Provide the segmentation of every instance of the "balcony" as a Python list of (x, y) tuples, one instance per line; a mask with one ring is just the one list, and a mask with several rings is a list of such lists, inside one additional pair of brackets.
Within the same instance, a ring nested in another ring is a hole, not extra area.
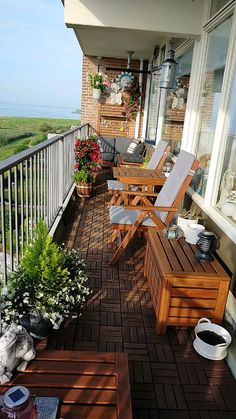
[[(112, 175), (108, 172), (101, 173), (92, 197), (87, 200), (76, 199), (67, 207), (73, 188), (71, 181), (71, 174), (73, 170), (73, 141), (76, 136), (83, 138), (93, 129), (87, 124), (46, 142), (24, 154), (20, 154), (7, 161), (1, 163), (1, 205), (4, 261), (9, 260), (9, 268), (4, 264), (5, 277), (7, 280), (7, 270), (15, 264), (23, 251), (35, 220), (43, 216), (53, 234), (58, 223), (58, 218), (66, 207), (70, 214), (63, 219), (62, 239), (69, 248), (75, 247), (87, 261), (89, 273), (89, 286), (93, 291), (83, 310), (81, 318), (69, 320), (62, 329), (53, 333), (48, 340), (40, 342), (37, 349), (112, 352), (128, 352), (133, 417), (138, 419), (151, 418), (171, 419), (182, 418), (234, 418), (236, 414), (235, 389), (235, 382), (225, 362), (221, 361), (210, 361), (198, 355), (192, 347), (193, 329), (169, 327), (165, 336), (157, 336), (155, 328), (155, 317), (147, 280), (143, 274), (143, 263), (145, 244), (140, 238), (133, 240), (123, 259), (115, 266), (110, 266), (109, 261), (114, 250), (113, 245), (107, 243), (111, 232), (108, 217), (107, 205), (109, 198), (106, 187), (106, 179)], [(12, 225), (17, 218), (14, 230)], [(7, 226), (7, 218), (11, 231)]]

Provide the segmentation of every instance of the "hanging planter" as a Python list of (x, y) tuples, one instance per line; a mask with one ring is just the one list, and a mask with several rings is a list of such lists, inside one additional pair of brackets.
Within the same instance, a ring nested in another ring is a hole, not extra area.
[(101, 90), (99, 89), (93, 88), (93, 98), (99, 100), (101, 96)]

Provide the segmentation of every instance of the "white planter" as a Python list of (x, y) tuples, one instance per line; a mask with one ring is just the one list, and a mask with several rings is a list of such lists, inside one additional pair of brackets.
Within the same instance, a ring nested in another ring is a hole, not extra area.
[(186, 226), (185, 237), (187, 243), (196, 245), (196, 244), (199, 239), (198, 235), (200, 232), (205, 230), (205, 228), (203, 225), (195, 223), (191, 224), (189, 224)]
[(177, 221), (177, 225), (183, 230), (184, 234), (185, 238), (186, 237), (186, 233), (188, 225), (191, 224), (196, 224), (198, 223), (198, 219), (192, 219), (184, 218), (180, 216), (178, 216)]
[(102, 90), (98, 89), (93, 88), (93, 98), (99, 100), (101, 96), (101, 91)]
[[(227, 356), (227, 348), (231, 342), (231, 337), (227, 330), (220, 326), (213, 323), (207, 318), (201, 318), (198, 322), (195, 328), (195, 339), (193, 343), (194, 348), (199, 354), (208, 359), (215, 360), (221, 360)], [(216, 345), (212, 345), (205, 342), (198, 336), (199, 333), (204, 331), (209, 331), (213, 332), (222, 337), (225, 341), (225, 343), (221, 343)]]

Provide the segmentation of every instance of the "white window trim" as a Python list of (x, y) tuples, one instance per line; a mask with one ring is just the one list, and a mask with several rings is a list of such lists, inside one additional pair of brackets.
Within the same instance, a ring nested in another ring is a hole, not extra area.
[(182, 144), (181, 148), (193, 153), (196, 151), (200, 113), (200, 103), (202, 90), (201, 87), (204, 75), (203, 73), (205, 61), (205, 54), (208, 36), (214, 28), (231, 15), (233, 16), (230, 38), (222, 88), (222, 94), (213, 145), (206, 191), (204, 199), (190, 188), (187, 190), (193, 200), (222, 230), (235, 244), (236, 242), (236, 224), (228, 220), (216, 209), (212, 205), (217, 196), (224, 156), (224, 152), (228, 135), (227, 126), (228, 122), (225, 115), (228, 110), (232, 83), (236, 64), (236, 46), (235, 42), (236, 36), (236, 10), (235, 1), (229, 3), (217, 14), (218, 18), (215, 16), (204, 26), (201, 39), (195, 41), (193, 61), (191, 79), (190, 77), (189, 95), (187, 105)]
[(228, 220), (221, 215), (219, 210), (218, 210), (211, 206), (205, 204), (204, 199), (198, 194), (190, 187), (189, 187), (187, 192), (191, 197), (192, 199), (213, 222), (235, 243), (236, 243), (236, 229), (234, 224), (233, 221)]

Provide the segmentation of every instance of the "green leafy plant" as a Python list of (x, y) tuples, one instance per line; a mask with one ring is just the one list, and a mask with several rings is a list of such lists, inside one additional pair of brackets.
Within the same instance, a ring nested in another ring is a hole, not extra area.
[(81, 170), (74, 173), (73, 175), (73, 179), (75, 183), (91, 183), (95, 181), (95, 175), (89, 171), (89, 172), (85, 169), (81, 169)]
[(89, 73), (89, 78), (91, 86), (92, 87), (96, 89), (98, 89), (102, 91), (102, 92), (104, 91), (106, 86), (104, 84), (104, 77), (99, 73), (91, 73), (90, 75)]
[(68, 250), (63, 247), (59, 247), (48, 233), (45, 223), (41, 220), (35, 228), (33, 240), (28, 246), (19, 266), (16, 271), (9, 276), (7, 287), (4, 287), (1, 294), (1, 305), (3, 329), (13, 321), (18, 323), (23, 315), (33, 311), (41, 313), (52, 322), (54, 328), (58, 328), (65, 317), (73, 316), (77, 316), (85, 300), (85, 298), (90, 292), (86, 284), (87, 280), (86, 265), (75, 250)]

